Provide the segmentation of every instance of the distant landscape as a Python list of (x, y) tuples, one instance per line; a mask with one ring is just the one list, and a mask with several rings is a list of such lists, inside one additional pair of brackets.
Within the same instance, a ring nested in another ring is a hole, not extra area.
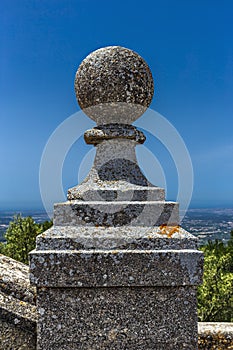
[(226, 208), (222, 209), (214, 208), (207, 209), (189, 209), (186, 214), (182, 222), (181, 226), (200, 239), (200, 244), (207, 242), (209, 240), (213, 240), (217, 239), (225, 242), (230, 239), (230, 233), (233, 228), (233, 208)]
[[(233, 208), (217, 209), (210, 208), (212, 209), (189, 209), (186, 214), (182, 222), (181, 226), (200, 239), (200, 244), (207, 242), (209, 240), (213, 240), (217, 239), (221, 240), (225, 243), (230, 237), (230, 233), (233, 228)], [(46, 212), (42, 210), (35, 210), (13, 211), (7, 210), (9, 211), (0, 210), (0, 241), (4, 241), (4, 234), (10, 222), (15, 214), (20, 213), (24, 216), (32, 216), (35, 221), (39, 223), (49, 219), (49, 218)]]

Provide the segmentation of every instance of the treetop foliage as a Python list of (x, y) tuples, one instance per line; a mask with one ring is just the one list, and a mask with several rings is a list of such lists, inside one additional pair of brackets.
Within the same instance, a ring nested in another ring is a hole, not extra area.
[(231, 231), (231, 239), (225, 244), (218, 240), (214, 241), (210, 241), (205, 245), (200, 248), (204, 253), (205, 258), (204, 263), (204, 269), (203, 284), (198, 289), (198, 313), (199, 321), (206, 322), (233, 322), (233, 231)]
[(0, 253), (10, 257), (23, 263), (28, 264), (28, 256), (29, 252), (35, 248), (36, 242), (36, 237), (43, 232), (52, 226), (52, 221), (46, 221), (42, 223), (36, 223), (32, 217), (23, 217), (19, 214), (13, 217), (15, 218), (10, 223), (8, 228), (5, 234), (6, 243), (0, 243)]

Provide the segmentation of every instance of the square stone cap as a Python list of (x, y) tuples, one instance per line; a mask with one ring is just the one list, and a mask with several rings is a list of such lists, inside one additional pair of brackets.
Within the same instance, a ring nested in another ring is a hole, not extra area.
[(138, 226), (153, 227), (161, 225), (179, 225), (180, 220), (179, 217), (179, 206), (178, 202), (166, 201), (89, 201), (73, 200), (54, 204), (54, 226), (63, 226), (67, 225), (74, 226), (102, 226), (109, 227)]
[(113, 249), (138, 249), (142, 250), (155, 249), (196, 249), (197, 245), (198, 239), (179, 226), (162, 226), (155, 227), (131, 226), (116, 227), (70, 226), (54, 226), (49, 229), (37, 237), (36, 250), (78, 250), (83, 249), (87, 250), (92, 249), (102, 249), (106, 250)]

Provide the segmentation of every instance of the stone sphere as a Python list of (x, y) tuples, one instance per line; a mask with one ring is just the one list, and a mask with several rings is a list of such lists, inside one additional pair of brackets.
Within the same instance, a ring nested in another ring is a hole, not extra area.
[(77, 71), (75, 79), (75, 91), (78, 102), (82, 110), (99, 125), (114, 123), (130, 124), (141, 116), (150, 105), (154, 91), (154, 86), (152, 74), (147, 64), (142, 57), (132, 50), (118, 46), (109, 46), (95, 51), (88, 55), (81, 63)]

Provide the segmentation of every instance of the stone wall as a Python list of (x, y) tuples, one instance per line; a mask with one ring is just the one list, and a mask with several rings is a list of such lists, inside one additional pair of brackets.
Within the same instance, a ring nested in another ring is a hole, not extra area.
[(32, 350), (36, 348), (36, 311), (35, 300), (36, 295), (35, 290), (29, 283), (29, 274), (28, 267), (23, 264), (3, 255), (0, 255), (0, 350)]
[[(0, 350), (36, 350), (36, 320), (35, 289), (30, 286), (28, 275), (28, 267), (21, 263), (17, 262), (10, 258), (0, 255), (0, 331)], [(228, 350), (233, 349), (233, 323), (199, 323), (199, 350)]]
[(228, 350), (233, 349), (233, 323), (204, 323), (204, 322), (198, 324), (199, 343), (198, 349), (201, 350), (223, 350), (227, 349)]

